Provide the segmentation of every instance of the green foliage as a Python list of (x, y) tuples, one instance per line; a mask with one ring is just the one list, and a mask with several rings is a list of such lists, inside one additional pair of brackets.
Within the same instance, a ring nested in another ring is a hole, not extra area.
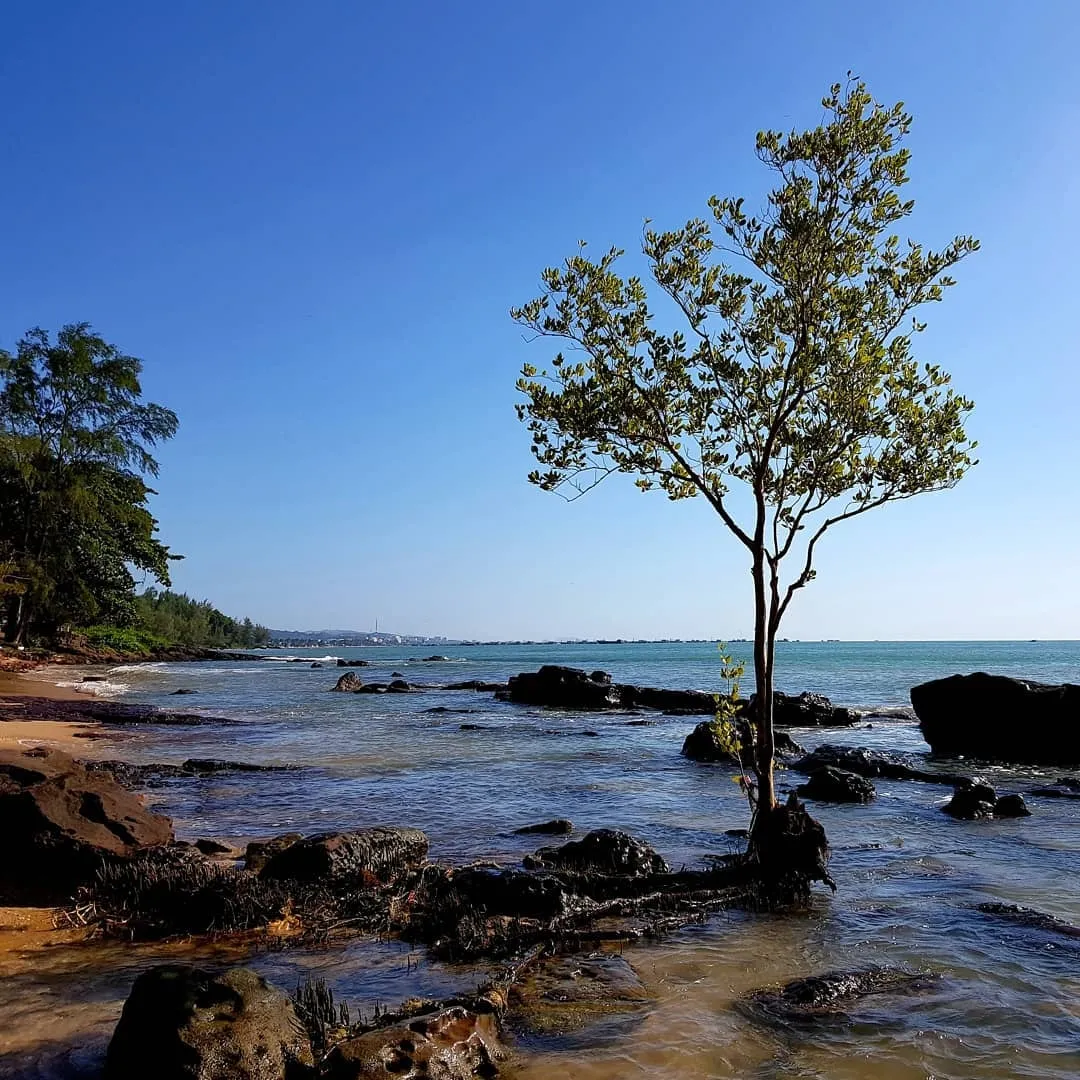
[(120, 628), (112, 626), (93, 626), (79, 629), (78, 636), (88, 647), (142, 656), (149, 656), (171, 643), (167, 640), (142, 630), (134, 628)]
[(134, 598), (134, 615), (137, 625), (141, 630), (169, 643), (208, 648), (250, 648), (268, 644), (270, 635), (266, 628), (255, 624), (248, 618), (238, 621), (220, 612), (207, 600), (197, 601), (186, 595), (151, 588)]
[(740, 757), (743, 750), (742, 739), (737, 722), (740, 718), (740, 681), (745, 671), (745, 665), (740, 661), (736, 661), (729, 653), (725, 644), (721, 642), (718, 646), (721, 668), (721, 678), (724, 689), (713, 696), (716, 706), (713, 723), (713, 728), (719, 748), (735, 757)]
[[(642, 490), (661, 489), (672, 500), (703, 496), (749, 553), (754, 584), (757, 769), (767, 804), (772, 803), (772, 676), (776, 630), (795, 592), (813, 580), (815, 547), (830, 527), (882, 505), (955, 485), (974, 462), (964, 423), (973, 403), (951, 390), (949, 376), (938, 365), (917, 363), (913, 342), (926, 327), (916, 314), (954, 285), (950, 269), (979, 246), (975, 239), (960, 235), (938, 251), (901, 239), (898, 229), (915, 205), (899, 196), (908, 179), (909, 152), (902, 144), (912, 121), (901, 105), (876, 105), (863, 83), (835, 84), (823, 101), (825, 122), (807, 132), (760, 132), (755, 151), (775, 180), (761, 213), (750, 215), (742, 198), (711, 198), (709, 220), (695, 218), (673, 231), (655, 231), (647, 221), (641, 248), (661, 305), (654, 309), (643, 278), (619, 274), (619, 248), (590, 259), (584, 244), (561, 265), (542, 272), (543, 294), (511, 312), (515, 321), (541, 336), (563, 339), (572, 355), (556, 354), (549, 371), (525, 364), (516, 387), (527, 399), (516, 410), (529, 431), (538, 465), (528, 478), (543, 489), (578, 495), (615, 472), (630, 474)], [(679, 327), (665, 332), (660, 315), (673, 314)], [(784, 578), (780, 568), (789, 555), (796, 568)]]
[(0, 350), (0, 561), (3, 565), (4, 620), (8, 637), (19, 641), (30, 629), (49, 637), (61, 628), (105, 622), (123, 624), (132, 621), (135, 572), (168, 584), (169, 551), (157, 538), (157, 523), (146, 506), (152, 491), (143, 478), (158, 471), (150, 448), (174, 435), (178, 420), (169, 409), (141, 401), (141, 362), (104, 341), (85, 324), (63, 326), (53, 341), (47, 332), (35, 328), (19, 341), (14, 355)]

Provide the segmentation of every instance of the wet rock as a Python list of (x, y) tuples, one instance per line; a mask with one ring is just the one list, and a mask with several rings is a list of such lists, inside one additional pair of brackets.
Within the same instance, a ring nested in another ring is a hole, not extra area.
[(363, 1080), (393, 1076), (409, 1080), (474, 1080), (480, 1078), (491, 1080), (500, 1076), (499, 1064), (508, 1056), (500, 1040), (500, 1024), (497, 1010), (478, 1011), (459, 1004), (438, 1011), (413, 1017), (403, 1023), (379, 1028), (339, 1043), (326, 1058), (320, 1074), (327, 1080)]
[(651, 846), (623, 832), (610, 829), (601, 829), (590, 832), (580, 840), (568, 842), (560, 847), (544, 847), (527, 857), (524, 864), (528, 867), (625, 876), (630, 877), (670, 872), (670, 867)]
[(1058, 799), (1071, 800), (1080, 800), (1080, 791), (1055, 787), (1039, 787), (1037, 788), (1029, 789), (1027, 793), (1030, 796)]
[(1080, 763), (1080, 685), (1052, 685), (980, 672), (968, 675), (956, 675), (915, 686), (910, 693), (923, 735), (935, 754), (945, 756), (967, 756), (990, 761), (1067, 765)]
[(830, 766), (868, 778), (882, 778), (900, 780), (909, 780), (956, 785), (964, 782), (966, 778), (953, 774), (929, 772), (918, 768), (901, 755), (872, 750), (861, 747), (849, 747), (832, 744), (824, 744), (789, 767), (807, 774), (821, 767)]
[(956, 787), (953, 797), (942, 809), (946, 814), (958, 819), (965, 820), (991, 819), (994, 815), (997, 796), (993, 788), (984, 782), (976, 779), (966, 781)]
[(491, 682), (482, 680), (466, 680), (445, 685), (441, 689), (456, 691), (469, 690), (499, 693), (505, 693), (508, 689), (508, 683)]
[(164, 763), (153, 763), (137, 764), (115, 759), (100, 759), (81, 763), (91, 772), (105, 772), (111, 774), (120, 784), (129, 789), (158, 785), (169, 779), (203, 777), (228, 773), (291, 771), (293, 766), (264, 765), (218, 759), (189, 759), (180, 764)]
[(348, 672), (339, 678), (333, 690), (339, 692), (356, 692), (364, 688), (364, 684), (360, 678), (354, 672)]
[(595, 680), (582, 670), (556, 665), (544, 665), (536, 673), (522, 673), (509, 678), (507, 691), (497, 693), (500, 698), (520, 704), (587, 710), (616, 708), (622, 703), (618, 691), (609, 681)]
[[(682, 755), (698, 762), (719, 762), (736, 766), (740, 764), (738, 755), (732, 752), (729, 741), (718, 732), (714, 720), (700, 722), (686, 738), (681, 751)], [(790, 756), (802, 753), (803, 749), (785, 732), (775, 731), (774, 736), (776, 753), (781, 756)], [(749, 726), (739, 721), (737, 730), (744, 760), (749, 764), (752, 752), (750, 746), (751, 736)]]
[(189, 695), (196, 694), (200, 691), (196, 689), (188, 688), (178, 688), (172, 692), (172, 696)]
[(1025, 927), (1054, 933), (1073, 938), (1080, 938), (1080, 928), (1048, 914), (1027, 907), (997, 902), (989, 902), (976, 905), (978, 911), (1017, 923)]
[(347, 660), (339, 658), (336, 663), (339, 668), (360, 667), (370, 666), (370, 662), (362, 659), (351, 660)]
[(596, 670), (590, 673), (589, 678), (594, 682), (605, 684), (611, 684), (612, 680), (612, 677), (610, 673), (600, 670)]
[(567, 913), (571, 903), (566, 883), (556, 875), (486, 866), (468, 866), (451, 871), (448, 880), (456, 900), (472, 911), (482, 909), (486, 914), (548, 920)]
[(847, 1012), (867, 996), (886, 993), (891, 994), (913, 993), (926, 989), (933, 982), (928, 976), (893, 967), (873, 967), (862, 970), (834, 972), (793, 981), (779, 988), (766, 988), (753, 992), (741, 1001), (742, 1009), (759, 1019), (792, 1023), (809, 1022), (831, 1015)]
[(0, 751), (0, 892), (13, 897), (60, 902), (69, 898), (77, 887), (91, 881), (102, 862), (128, 859), (145, 850), (165, 846), (174, 839), (170, 820), (147, 809), (141, 800), (104, 772), (92, 772), (59, 750), (35, 749), (23, 751)]
[(391, 679), (396, 679), (400, 678), (403, 679), (406, 677), (400, 672), (395, 671), (391, 673)]
[(714, 694), (693, 690), (677, 690), (621, 685), (617, 687), (624, 707), (636, 707), (654, 709), (670, 714), (685, 715), (703, 715), (716, 712), (716, 700)]
[(82, 683), (100, 683), (107, 682), (107, 676), (95, 675), (87, 675), (82, 678)]
[(871, 781), (854, 773), (848, 772), (829, 766), (824, 766), (811, 771), (807, 783), (797, 787), (798, 795), (818, 801), (842, 803), (867, 803), (875, 797), (875, 790)]
[(512, 1028), (527, 1034), (547, 1036), (576, 1035), (601, 1025), (606, 1026), (619, 1019), (633, 1019), (643, 1014), (650, 1001), (648, 993), (630, 963), (623, 956), (596, 953), (586, 956), (561, 956), (545, 961), (526, 971), (525, 976), (510, 988), (508, 1022)]
[(1014, 818), (1031, 816), (1031, 812), (1028, 808), (1022, 795), (1018, 793), (1013, 793), (998, 797), (994, 806), (994, 818)]
[(304, 839), (302, 834), (293, 832), (284, 834), (265, 840), (250, 841), (245, 849), (244, 862), (245, 869), (252, 871), (260, 871), (271, 858)]
[[(857, 722), (859, 715), (852, 710), (834, 706), (829, 698), (820, 694), (804, 692), (798, 695), (789, 695), (774, 691), (773, 704), (773, 722), (775, 727), (826, 727), (849, 726)], [(751, 716), (755, 707), (755, 696), (751, 695), (745, 711)]]
[(312, 662), (310, 666), (313, 669), (321, 669), (323, 666), (323, 664), (318, 662)]
[(808, 812), (793, 791), (785, 803), (758, 817), (752, 836), (752, 846), (758, 863), (762, 906), (773, 907), (802, 904), (808, 901), (810, 882), (823, 881), (835, 891), (835, 884), (828, 873), (829, 848), (824, 828)]
[(548, 821), (522, 827), (513, 831), (515, 835), (544, 834), (549, 835), (568, 835), (573, 832), (573, 823), (567, 819), (555, 819)]
[(440, 655), (434, 655), (422, 658), (418, 662), (424, 662), (428, 663), (437, 662), (450, 662), (451, 658)]
[(235, 853), (235, 849), (230, 846), (219, 841), (207, 838), (203, 838), (195, 841), (192, 846), (201, 853), (208, 856), (222, 855)]
[(311, 1047), (289, 999), (248, 968), (235, 968), (219, 975), (189, 965), (165, 965), (146, 970), (136, 979), (108, 1048), (104, 1073), (105, 1080), (234, 1080), (292, 1080), (314, 1066)]
[(407, 692), (413, 689), (408, 682), (402, 679), (394, 679), (389, 684), (387, 688), (388, 692)]
[(362, 879), (370, 877), (389, 884), (427, 859), (428, 837), (417, 829), (378, 827), (357, 832), (320, 834), (306, 837), (270, 857), (260, 873), (265, 878), (305, 881), (344, 877)]
[(486, 730), (486, 726), (474, 723), (464, 723), (458, 726), (460, 731), (475, 731)]

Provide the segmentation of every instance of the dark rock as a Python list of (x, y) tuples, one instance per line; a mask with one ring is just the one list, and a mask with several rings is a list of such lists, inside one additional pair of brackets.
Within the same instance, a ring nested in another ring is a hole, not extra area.
[(637, 876), (670, 872), (670, 867), (651, 846), (623, 832), (610, 829), (601, 829), (590, 832), (580, 840), (569, 842), (557, 848), (549, 847), (541, 848), (525, 860), (525, 865), (530, 867), (612, 875)]
[(507, 692), (509, 684), (480, 680), (466, 680), (445, 685), (441, 689), (455, 691), (468, 690), (492, 692), (499, 694)]
[(497, 695), (515, 703), (552, 707), (587, 710), (616, 708), (622, 703), (617, 688), (612, 686), (610, 681), (596, 681), (582, 670), (555, 665), (544, 665), (536, 673), (523, 673), (509, 678), (507, 690)]
[(554, 819), (549, 821), (522, 827), (514, 830), (514, 835), (544, 834), (549, 835), (567, 835), (573, 832), (573, 823), (567, 819)]
[(499, 1064), (507, 1055), (500, 1041), (500, 1024), (497, 1009), (477, 1010), (453, 1004), (449, 1008), (408, 1018), (407, 1022), (381, 1027), (337, 1044), (324, 1061), (321, 1074), (326, 1080), (363, 1080), (393, 1076), (408, 1080), (493, 1080), (500, 1075)]
[(434, 655), (422, 658), (417, 662), (450, 662), (452, 658), (440, 655)]
[[(798, 695), (789, 695), (774, 691), (773, 722), (775, 727), (826, 727), (849, 726), (857, 722), (859, 715), (852, 710), (833, 706), (829, 698), (820, 694), (805, 692)], [(753, 714), (756, 694), (747, 701), (746, 711), (749, 716)]]
[(957, 819), (968, 820), (991, 819), (994, 815), (997, 798), (995, 790), (984, 782), (977, 780), (970, 780), (956, 787), (953, 797), (941, 810)]
[(64, 753), (47, 748), (22, 751), (0, 750), (0, 894), (44, 902), (59, 902), (70, 898), (77, 887), (91, 881), (103, 861), (127, 860), (142, 851), (169, 844), (174, 839), (170, 820), (147, 809), (141, 801), (105, 772), (92, 772)]
[(484, 725), (473, 723), (464, 723), (459, 726), (459, 730), (464, 731), (475, 731), (486, 730)]
[(797, 788), (798, 794), (817, 801), (844, 803), (867, 803), (875, 797), (875, 790), (871, 781), (854, 773), (848, 772), (829, 766), (824, 766), (811, 771), (807, 783)]
[(1028, 808), (1022, 795), (1017, 792), (999, 797), (994, 806), (994, 818), (1014, 818), (1031, 816), (1031, 812)]
[(522, 978), (510, 987), (508, 1023), (515, 1029), (529, 1035), (550, 1036), (580, 1035), (583, 1030), (607, 1024), (618, 1018), (633, 1019), (642, 1014), (649, 1002), (649, 995), (630, 963), (622, 956), (596, 953), (588, 956), (575, 955), (554, 957), (528, 969)]
[(1058, 778), (1054, 783), (1060, 787), (1065, 787), (1076, 791), (1080, 791), (1080, 778), (1064, 776)]
[(805, 903), (809, 898), (809, 884), (814, 881), (823, 881), (835, 891), (835, 885), (828, 873), (829, 848), (824, 828), (801, 804), (796, 794), (792, 791), (786, 803), (757, 816), (751, 840), (754, 855), (758, 863), (763, 906), (771, 907)]
[(1080, 938), (1080, 928), (1043, 912), (1021, 906), (996, 902), (976, 904), (977, 911), (1012, 921), (1029, 928), (1056, 933), (1067, 937)]
[(208, 856), (228, 854), (234, 851), (230, 846), (212, 839), (199, 839), (194, 842), (193, 846), (203, 854)]
[(346, 668), (353, 667), (360, 667), (371, 666), (369, 661), (360, 659), (356, 660), (347, 660), (339, 658), (337, 661), (337, 666)]
[(589, 677), (591, 681), (603, 684), (611, 684), (612, 680), (612, 677), (610, 673), (600, 670), (596, 670), (590, 673)]
[(287, 833), (266, 840), (252, 841), (247, 845), (244, 858), (245, 869), (256, 872), (261, 871), (270, 859), (303, 839), (303, 835), (299, 833)]
[(354, 690), (355, 693), (364, 694), (385, 694), (388, 690), (388, 684), (384, 683), (365, 683)]
[(81, 695), (78, 700), (59, 700), (30, 697), (19, 697), (17, 712), (0, 700), (0, 717), (23, 720), (45, 720), (78, 723), (98, 723), (116, 726), (151, 725), (178, 726), (233, 725), (243, 722), (228, 718), (163, 710), (147, 705), (124, 703)]
[(215, 759), (189, 759), (179, 765), (170, 763), (153, 763), (137, 764), (115, 759), (99, 759), (81, 763), (91, 772), (107, 772), (123, 786), (131, 790), (149, 786), (157, 786), (169, 779), (202, 777), (235, 772), (265, 772), (290, 771), (294, 766), (275, 766)]
[(178, 688), (172, 692), (172, 696), (190, 695), (199, 693), (198, 689), (186, 688)]
[(411, 690), (410, 684), (401, 679), (395, 679), (390, 682), (387, 688), (388, 692), (407, 692)]
[(310, 666), (313, 669), (319, 669), (323, 668), (323, 664), (318, 662), (312, 662)]
[[(726, 764), (739, 765), (739, 757), (728, 750), (724, 739), (718, 734), (714, 720), (700, 722), (686, 738), (681, 751), (682, 755), (699, 762), (721, 762)], [(786, 732), (776, 731), (773, 736), (777, 755), (786, 756), (802, 753), (802, 749)], [(749, 765), (752, 755), (750, 745), (750, 730), (745, 722), (740, 721), (737, 728), (745, 762)]]
[(893, 967), (873, 967), (863, 970), (834, 972), (793, 981), (779, 988), (768, 988), (754, 991), (740, 1002), (742, 1009), (759, 1019), (792, 1023), (806, 1022), (845, 1012), (869, 995), (919, 992), (933, 983), (930, 977)]
[(990, 761), (1067, 765), (1080, 763), (1080, 685), (1052, 685), (980, 672), (968, 675), (956, 675), (915, 686), (910, 693), (923, 735), (935, 754), (945, 756), (967, 756)]
[(901, 780), (913, 780), (954, 785), (962, 784), (966, 778), (954, 774), (929, 772), (917, 768), (901, 755), (854, 747), (824, 744), (790, 766), (795, 770), (806, 774), (824, 766), (830, 766), (868, 778), (881, 778)]
[(451, 871), (451, 881), (454, 892), (471, 910), (481, 909), (489, 914), (549, 920), (567, 912), (570, 902), (566, 883), (554, 874), (534, 873), (519, 870), (480, 866), (470, 866)]
[(364, 684), (360, 678), (354, 672), (348, 672), (342, 675), (332, 689), (338, 692), (356, 692), (364, 689)]
[(390, 674), (392, 679), (403, 679), (406, 677), (400, 672), (395, 671)]
[(687, 715), (704, 715), (716, 712), (716, 699), (713, 694), (694, 690), (678, 690), (619, 685), (620, 697), (624, 706), (654, 709), (670, 714)]
[(249, 969), (235, 968), (219, 975), (187, 965), (165, 965), (146, 970), (136, 979), (108, 1048), (104, 1073), (105, 1080), (247, 1080), (292, 1080), (315, 1065), (311, 1047), (289, 999)]
[(1070, 800), (1080, 800), (1080, 791), (1050, 787), (1041, 787), (1028, 790), (1027, 795), (1048, 798)]
[(96, 683), (107, 682), (107, 676), (92, 675), (88, 675), (82, 677), (82, 682), (87, 683)]
[(427, 858), (428, 836), (416, 829), (378, 827), (357, 832), (345, 833), (327, 833), (306, 837), (269, 858), (261, 873), (265, 878), (311, 881), (327, 878), (365, 878), (370, 876), (387, 883), (393, 882), (404, 873), (417, 867)]

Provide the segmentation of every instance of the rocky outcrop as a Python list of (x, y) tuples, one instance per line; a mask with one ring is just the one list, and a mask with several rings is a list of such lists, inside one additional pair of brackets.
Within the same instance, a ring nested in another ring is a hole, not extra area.
[(1053, 933), (1067, 937), (1080, 939), (1080, 928), (1048, 914), (1027, 907), (997, 902), (988, 902), (976, 905), (976, 910), (1011, 922), (1029, 929)]
[(106, 773), (91, 771), (59, 750), (37, 749), (0, 752), (0, 892), (12, 897), (43, 902), (63, 902), (80, 886), (90, 881), (104, 861), (122, 860), (171, 842), (173, 834), (170, 820), (147, 809), (142, 802)]
[(270, 839), (252, 841), (247, 844), (244, 856), (244, 865), (245, 869), (256, 872), (261, 871), (270, 859), (303, 839), (303, 834), (293, 832), (279, 835)]
[(503, 1006), (481, 999), (471, 1007), (459, 1004), (412, 1016), (340, 1042), (328, 1054), (320, 1073), (327, 1080), (366, 1080), (393, 1076), (408, 1080), (493, 1080), (501, 1075), (499, 1065), (508, 1055), (501, 1043), (500, 1011)]
[(533, 673), (523, 673), (509, 677), (507, 690), (496, 693), (497, 698), (520, 704), (583, 710), (598, 710), (624, 707), (618, 688), (612, 685), (609, 675), (605, 679), (595, 678), (582, 670), (555, 665), (546, 665)]
[[(857, 722), (859, 714), (852, 710), (834, 706), (829, 698), (820, 694), (805, 692), (798, 695), (790, 695), (774, 691), (773, 722), (775, 727), (830, 727), (849, 726)], [(745, 711), (752, 716), (756, 695), (751, 695)]]
[(248, 968), (235, 968), (218, 975), (189, 965), (165, 965), (146, 970), (136, 979), (107, 1050), (104, 1080), (231, 1080), (295, 1080), (314, 1066), (312, 1048), (289, 999)]
[(155, 786), (171, 779), (204, 777), (230, 773), (273, 772), (293, 770), (294, 766), (276, 766), (216, 759), (188, 759), (181, 764), (160, 763), (136, 764), (116, 759), (104, 759), (82, 762), (90, 772), (107, 772), (126, 788), (134, 790), (142, 787)]
[(982, 779), (967, 779), (956, 787), (952, 799), (941, 809), (947, 814), (960, 820), (970, 820), (1025, 817), (1031, 815), (1021, 794), (1011, 794), (998, 797), (994, 789)]
[(336, 662), (337, 667), (341, 668), (370, 666), (370, 661), (360, 659), (354, 660), (349, 660), (338, 658)]
[(985, 673), (955, 675), (916, 686), (909, 692), (924, 738), (936, 755), (971, 757), (989, 761), (1065, 765), (1080, 764), (1080, 684), (1052, 685)]
[(259, 872), (264, 878), (300, 881), (315, 881), (330, 878), (372, 879), (385, 883), (393, 882), (404, 873), (419, 866), (427, 857), (428, 837), (417, 829), (378, 827), (357, 832), (319, 834), (303, 838), (271, 856)]
[(559, 847), (543, 847), (525, 859), (525, 863), (528, 867), (634, 877), (644, 875), (670, 872), (668, 865), (652, 847), (626, 833), (610, 829), (599, 829), (589, 833), (579, 841), (571, 841)]
[(59, 700), (30, 697), (19, 697), (16, 710), (11, 704), (0, 701), (0, 718), (7, 716), (20, 720), (47, 720), (80, 723), (98, 723), (116, 726), (150, 725), (176, 726), (234, 725), (242, 722), (230, 718), (160, 709), (147, 705), (124, 703), (102, 699)]
[(792, 981), (779, 988), (766, 988), (752, 992), (739, 1004), (742, 1010), (757, 1018), (772, 1022), (803, 1023), (849, 1011), (868, 995), (914, 993), (933, 985), (932, 977), (892, 967), (873, 967), (863, 970), (831, 972), (826, 974)]
[(868, 803), (875, 797), (875, 790), (871, 781), (854, 773), (848, 772), (829, 766), (823, 766), (812, 771), (807, 782), (796, 789), (801, 796), (817, 801), (841, 803)]

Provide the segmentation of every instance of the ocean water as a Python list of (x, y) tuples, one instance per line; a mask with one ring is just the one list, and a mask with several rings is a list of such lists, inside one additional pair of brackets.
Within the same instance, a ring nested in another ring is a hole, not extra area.
[[(626, 950), (654, 999), (641, 1023), (586, 1046), (521, 1046), (521, 1077), (616, 1078), (935, 1078), (1080, 1077), (1080, 939), (1020, 928), (973, 910), (987, 899), (1024, 904), (1080, 925), (1080, 802), (1030, 798), (1031, 819), (963, 824), (939, 812), (949, 789), (921, 783), (877, 781), (878, 797), (870, 806), (813, 806), (831, 840), (837, 895), (822, 889), (811, 912), (795, 918), (727, 915), (658, 943)], [(398, 824), (425, 829), (436, 860), (492, 858), (513, 862), (544, 840), (513, 836), (514, 828), (553, 816), (570, 817), (580, 832), (602, 826), (624, 828), (649, 841), (676, 866), (731, 848), (726, 830), (746, 826), (746, 807), (729, 769), (688, 763), (678, 749), (697, 718), (570, 713), (498, 703), (487, 693), (430, 689), (406, 696), (334, 694), (337, 656), (370, 660), (357, 674), (366, 681), (386, 681), (397, 671), (418, 687), (471, 679), (498, 680), (552, 661), (611, 672), (617, 680), (664, 687), (716, 689), (719, 669), (716, 646), (708, 644), (442, 646), (446, 661), (425, 661), (432, 648), (278, 650), (262, 661), (123, 666), (93, 689), (129, 700), (233, 717), (244, 723), (227, 727), (138, 729), (125, 737), (121, 754), (137, 760), (178, 761), (195, 755), (299, 766), (296, 772), (234, 775), (170, 782), (149, 794), (185, 839), (209, 836), (238, 842), (270, 834)], [(855, 729), (791, 732), (808, 749), (825, 741), (926, 754), (917, 725), (903, 714), (911, 685), (950, 673), (981, 670), (1080, 683), (1080, 643), (789, 643), (778, 644), (778, 689), (816, 691), (869, 712)], [(0, 965), (0, 1014), (19, 1021), (0, 1033), (0, 1075), (91, 1076), (135, 971), (189, 946), (56, 950), (48, 960)], [(358, 942), (344, 949), (244, 957), (284, 987), (306, 972), (320, 975), (357, 1008), (475, 985), (481, 973), (434, 964), (396, 943)], [(912, 998), (872, 998), (844, 1021), (793, 1032), (758, 1027), (734, 1007), (740, 995), (762, 986), (820, 972), (877, 963), (901, 964), (939, 976), (931, 990)], [(983, 769), (999, 790), (1020, 790), (1063, 770)], [(731, 651), (748, 657), (748, 644), (732, 643)]]

